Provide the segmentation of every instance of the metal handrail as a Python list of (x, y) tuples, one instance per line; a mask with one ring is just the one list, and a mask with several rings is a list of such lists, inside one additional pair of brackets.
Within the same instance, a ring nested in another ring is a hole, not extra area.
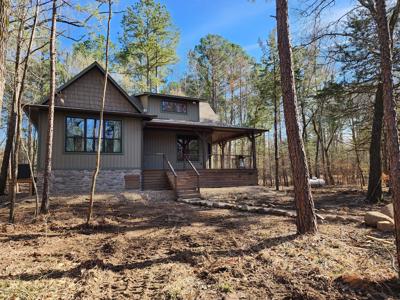
[(177, 176), (177, 174), (169, 160), (167, 158), (165, 154), (163, 154), (163, 165), (165, 161), (166, 163), (167, 161), (167, 164), (170, 170), (176, 178)]
[(189, 164), (191, 167), (195, 172), (199, 177), (200, 175), (200, 174), (194, 165), (185, 154), (184, 158)]
[(185, 154), (184, 159), (187, 161), (191, 167), (195, 172), (197, 176), (197, 189), (199, 192), (200, 188), (200, 174), (194, 165), (186, 155)]

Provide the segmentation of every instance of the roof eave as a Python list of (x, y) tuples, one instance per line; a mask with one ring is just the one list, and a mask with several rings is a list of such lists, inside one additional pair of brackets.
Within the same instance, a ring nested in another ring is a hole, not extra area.
[[(152, 115), (143, 113), (133, 113), (129, 112), (113, 111), (106, 110), (105, 109), (104, 114), (109, 115), (115, 115), (131, 117), (140, 118), (146, 120), (152, 120), (152, 119), (157, 117), (156, 115)], [(80, 108), (68, 107), (59, 106), (55, 106), (55, 110), (58, 111), (64, 111), (78, 113), (84, 113), (99, 114), (101, 110), (96, 110)], [(40, 104), (31, 104), (29, 105), (25, 105), (24, 110), (26, 113), (29, 109), (48, 110), (48, 105)]]

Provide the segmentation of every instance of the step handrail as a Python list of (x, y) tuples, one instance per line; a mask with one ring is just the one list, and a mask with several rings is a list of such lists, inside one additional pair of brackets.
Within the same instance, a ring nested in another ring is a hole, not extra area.
[(171, 163), (168, 159), (164, 153), (163, 155), (163, 161), (166, 162), (167, 162), (167, 164), (170, 170), (173, 174), (176, 178), (177, 176), (177, 174), (173, 167)]
[(175, 191), (176, 194), (177, 192), (177, 179), (178, 177), (176, 172), (173, 167), (171, 163), (168, 159), (165, 153), (161, 154), (163, 155), (163, 165), (164, 167), (166, 161), (168, 166), (168, 167), (174, 176), (174, 187), (173, 187)]
[(199, 192), (200, 188), (200, 174), (194, 165), (188, 157), (188, 156), (185, 155), (184, 158), (189, 164), (191, 167), (195, 172), (197, 176), (197, 189)]

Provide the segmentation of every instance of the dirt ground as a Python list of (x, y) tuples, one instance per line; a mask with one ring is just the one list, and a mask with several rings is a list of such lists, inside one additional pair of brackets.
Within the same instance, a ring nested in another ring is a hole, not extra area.
[[(6, 225), (8, 210), (4, 207), (0, 208), (0, 245), (0, 299), (246, 299), (400, 299), (400, 285), (394, 269), (394, 238), (392, 234), (384, 234), (356, 222), (327, 222), (319, 225), (319, 233), (314, 236), (297, 236), (293, 218), (191, 206), (171, 201), (172, 194), (168, 192), (134, 193), (97, 195), (94, 209), (95, 217), (91, 228), (83, 226), (87, 204), (86, 196), (52, 197), (50, 215), (32, 224), (33, 201), (29, 198), (21, 199), (17, 208), (16, 225)], [(293, 209), (293, 199), (290, 190), (277, 193), (262, 187), (203, 190), (203, 196), (209, 199), (242, 202), (247, 204)], [(372, 207), (363, 204), (363, 193), (349, 187), (332, 189), (318, 189), (314, 191), (317, 211), (360, 216)]]

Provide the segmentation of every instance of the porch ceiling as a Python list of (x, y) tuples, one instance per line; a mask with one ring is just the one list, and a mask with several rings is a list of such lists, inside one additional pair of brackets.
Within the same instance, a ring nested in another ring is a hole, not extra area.
[(216, 123), (196, 122), (188, 121), (184, 121), (157, 119), (153, 119), (153, 120), (146, 122), (145, 128), (163, 129), (178, 130), (187, 130), (195, 132), (203, 133), (207, 133), (211, 136), (212, 143), (217, 143), (225, 141), (230, 141), (239, 138), (246, 137), (252, 134), (260, 134), (269, 130), (264, 129), (245, 127), (239, 127)]

